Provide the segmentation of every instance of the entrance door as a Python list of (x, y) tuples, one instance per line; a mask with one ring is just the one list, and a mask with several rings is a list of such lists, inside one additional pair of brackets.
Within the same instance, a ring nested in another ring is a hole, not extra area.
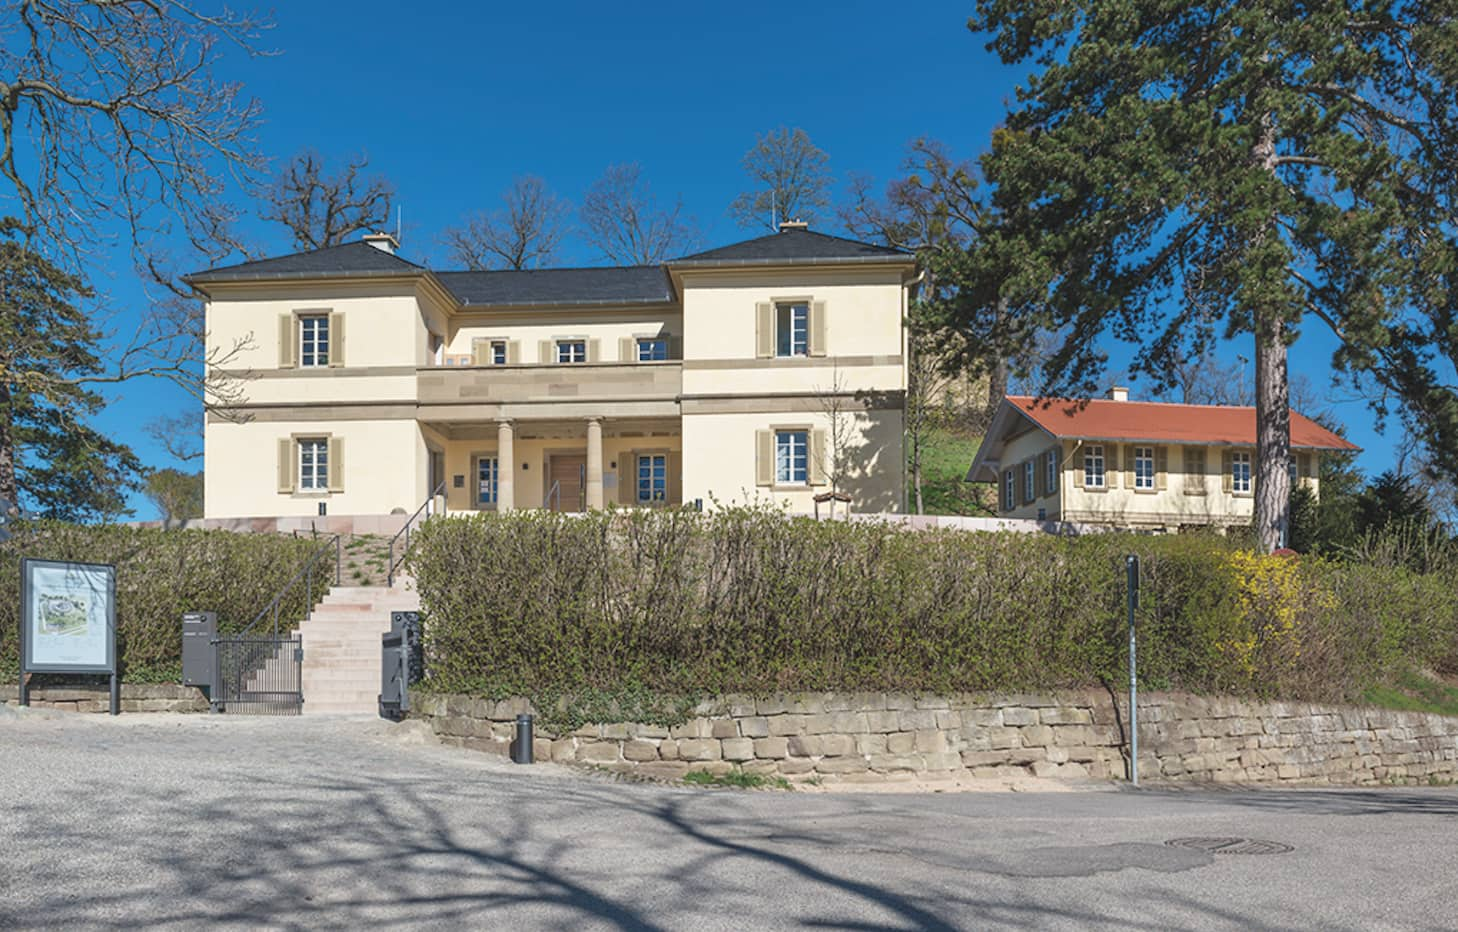
[(556, 485), (560, 491), (560, 495), (552, 494), (551, 500), (547, 504), (552, 510), (572, 512), (585, 511), (585, 481), (586, 455), (554, 454), (550, 456), (547, 483), (548, 493)]

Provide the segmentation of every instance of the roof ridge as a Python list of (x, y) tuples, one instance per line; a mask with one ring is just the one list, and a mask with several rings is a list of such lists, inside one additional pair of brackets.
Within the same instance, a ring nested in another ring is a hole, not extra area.
[(526, 269), (448, 269), (436, 270), (437, 274), (487, 274), (510, 273), (528, 273), (578, 271), (622, 271), (645, 270), (662, 270), (666, 268), (663, 264), (639, 264), (635, 265), (575, 266), (568, 266)]

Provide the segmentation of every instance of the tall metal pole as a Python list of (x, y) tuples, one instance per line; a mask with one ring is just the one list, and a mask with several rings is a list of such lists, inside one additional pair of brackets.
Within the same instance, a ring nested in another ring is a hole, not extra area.
[(1130, 757), (1130, 774), (1133, 785), (1139, 785), (1138, 766), (1137, 689), (1136, 640), (1136, 611), (1138, 604), (1139, 570), (1139, 561), (1137, 555), (1126, 556), (1128, 616), (1129, 660), (1129, 728), (1131, 752)]

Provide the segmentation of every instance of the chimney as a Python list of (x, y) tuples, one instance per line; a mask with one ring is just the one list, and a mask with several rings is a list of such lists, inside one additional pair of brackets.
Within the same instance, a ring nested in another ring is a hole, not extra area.
[(1108, 399), (1117, 402), (1125, 402), (1129, 400), (1128, 387), (1114, 386), (1108, 391)]
[(364, 235), (362, 241), (386, 253), (393, 255), (399, 247), (399, 243), (392, 234), (385, 232), (378, 232)]
[(787, 220), (779, 222), (778, 226), (779, 232), (785, 232), (791, 230), (808, 230), (808, 222), (801, 220)]

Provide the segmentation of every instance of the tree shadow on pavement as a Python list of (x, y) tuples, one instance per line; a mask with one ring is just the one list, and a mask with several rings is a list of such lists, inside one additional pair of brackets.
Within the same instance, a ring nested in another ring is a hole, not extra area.
[(180, 775), (166, 786), (131, 783), (103, 769), (70, 778), (67, 807), (25, 798), (15, 805), (0, 838), (25, 848), (23, 868), (0, 887), (0, 927), (130, 928), (223, 926), (282, 928), (436, 927), (739, 928), (950, 929), (993, 925), (1035, 928), (1051, 924), (1158, 929), (1189, 922), (1259, 928), (1247, 915), (1165, 892), (1159, 908), (1135, 922), (999, 869), (997, 859), (951, 849), (933, 833), (905, 823), (895, 839), (887, 827), (914, 813), (842, 797), (717, 793), (570, 779), (513, 779), (498, 772), (407, 772), (395, 761), (385, 768), (365, 763), (347, 776), (318, 767), (305, 776), (279, 777), (261, 762)]

